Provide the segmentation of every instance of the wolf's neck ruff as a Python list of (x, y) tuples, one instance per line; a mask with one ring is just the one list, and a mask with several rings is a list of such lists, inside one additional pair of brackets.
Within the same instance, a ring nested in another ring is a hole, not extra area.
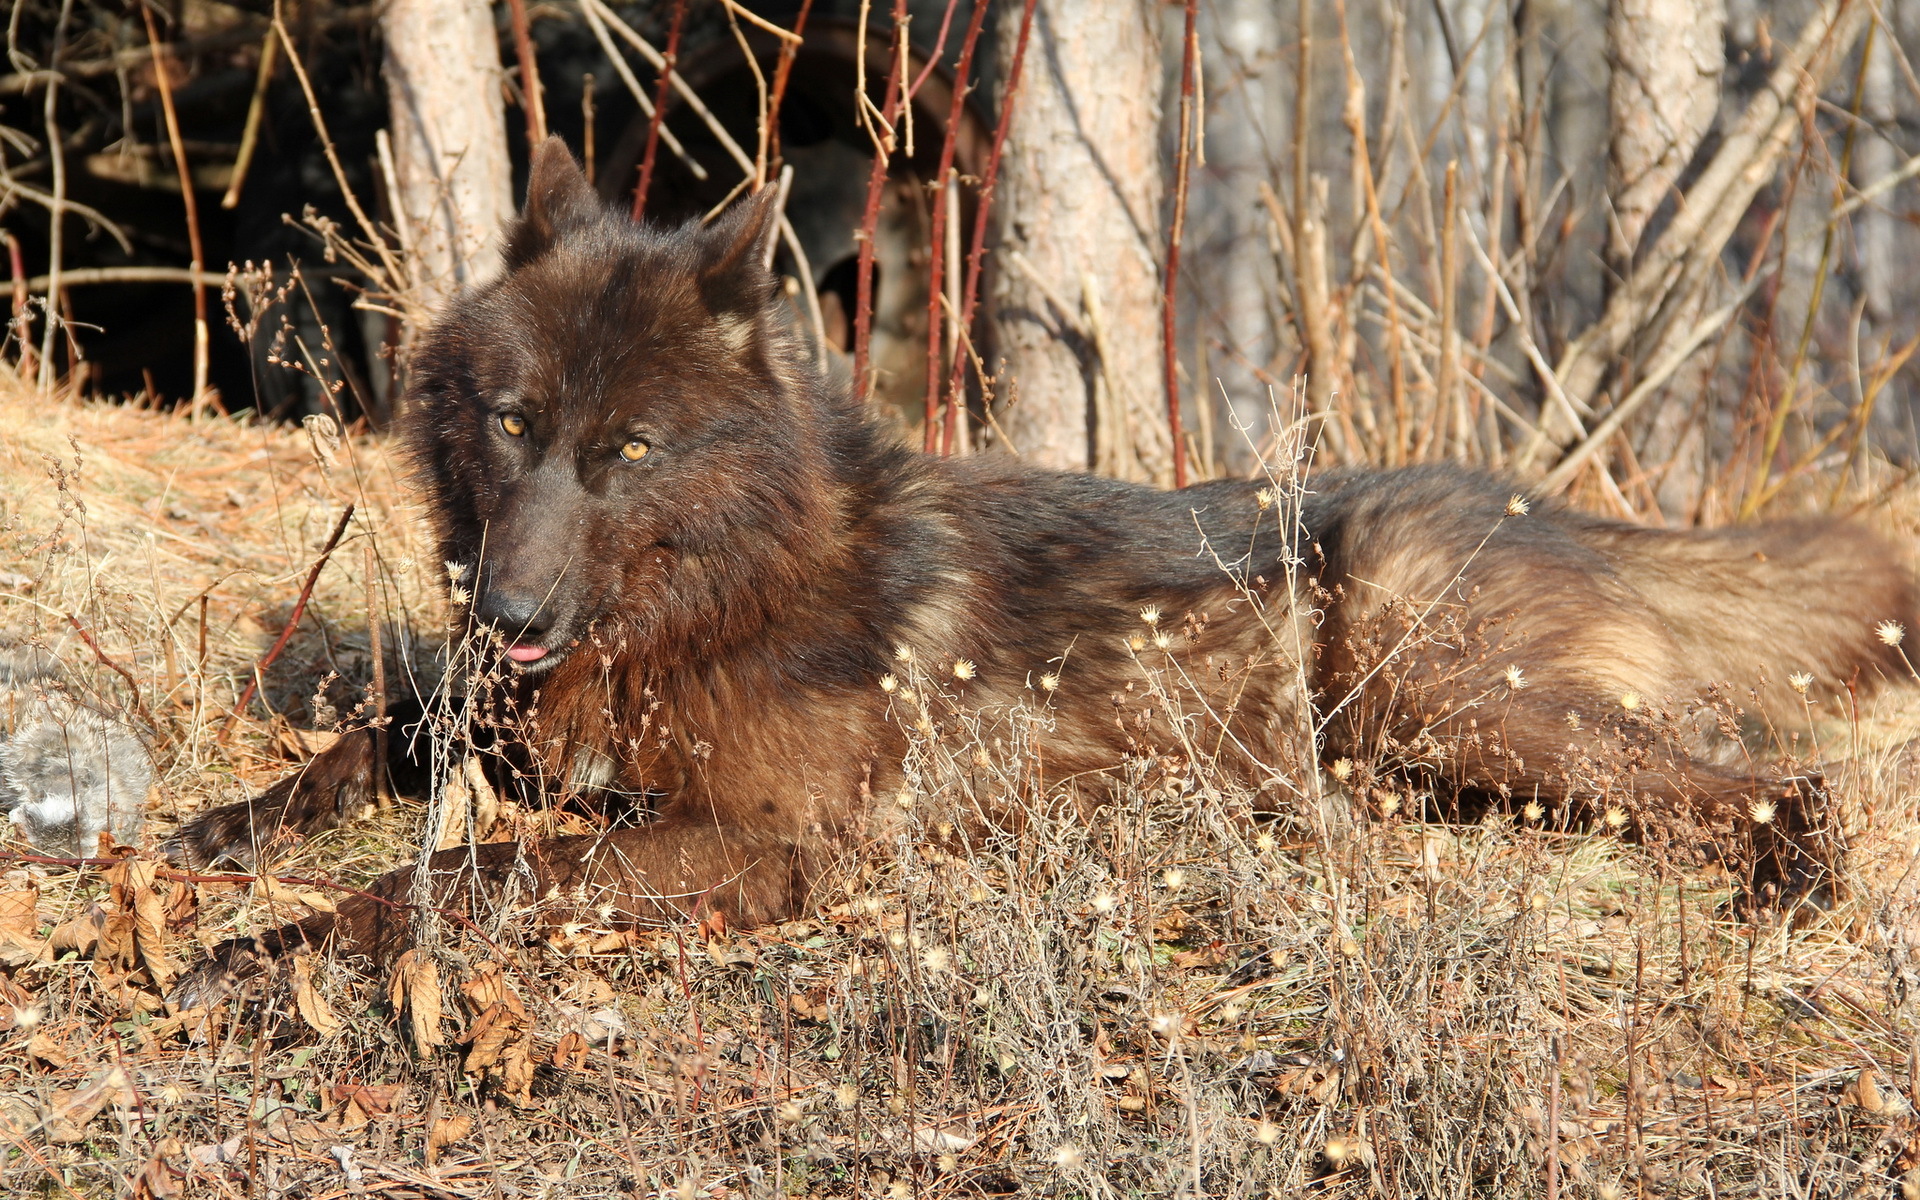
[[(1838, 855), (1806, 778), (1718, 764), (1715, 721), (1683, 717), (1712, 688), (1781, 725), (1805, 716), (1805, 695), (1863, 690), (1909, 672), (1880, 626), (1915, 628), (1915, 583), (1888, 546), (1860, 527), (1827, 520), (1688, 534), (1638, 529), (1543, 502), (1509, 509), (1512, 485), (1443, 467), (1323, 473), (1286, 499), (1226, 480), (1171, 493), (1089, 476), (1038, 471), (994, 455), (938, 460), (901, 449), (818, 377), (777, 317), (764, 251), (772, 213), (763, 195), (704, 228), (646, 229), (602, 207), (563, 148), (552, 140), (536, 152), (526, 213), (509, 234), (505, 276), (461, 298), (421, 347), (405, 438), (447, 559), (475, 565), (473, 614), (501, 633), (519, 719), (494, 748), (543, 791), (657, 799), (653, 824), (528, 848), (490, 844), (434, 857), (434, 895), (459, 903), (529, 872), (559, 921), (588, 894), (595, 919), (637, 922), (717, 910), (738, 924), (777, 919), (804, 903), (822, 862), (878, 820), (874, 799), (899, 793), (912, 739), (1038, 740), (1035, 797), (984, 796), (994, 820), (1017, 827), (1023, 802), (1100, 804), (1121, 780), (1202, 778), (1259, 806), (1285, 809), (1309, 794), (1317, 757), (1361, 797), (1374, 785), (1619, 814), (1625, 827), (1752, 863), (1757, 878), (1810, 887)], [(175, 843), (186, 858), (251, 857), (283, 830), (311, 831), (348, 818), (372, 791), (372, 740), (351, 735), (258, 801), (202, 814)], [(269, 950), (327, 937), (378, 953), (404, 944), (411, 874), (401, 871), (326, 916), (269, 936)], [(250, 943), (224, 946), (197, 986), (249, 961)]]

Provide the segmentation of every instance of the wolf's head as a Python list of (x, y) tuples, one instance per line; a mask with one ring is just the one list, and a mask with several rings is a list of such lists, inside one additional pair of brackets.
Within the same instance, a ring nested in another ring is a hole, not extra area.
[(447, 560), (472, 593), (471, 616), (501, 634), (507, 659), (522, 673), (549, 669), (593, 631), (612, 638), (721, 640), (730, 622), (751, 620), (753, 608), (774, 603), (835, 517), (829, 441), (839, 406), (792, 352), (766, 260), (777, 218), (768, 188), (711, 224), (664, 230), (641, 226), (601, 203), (561, 142), (551, 138), (535, 152), (524, 213), (508, 232), (504, 276), (460, 297), (425, 339), (416, 358), (407, 439)]

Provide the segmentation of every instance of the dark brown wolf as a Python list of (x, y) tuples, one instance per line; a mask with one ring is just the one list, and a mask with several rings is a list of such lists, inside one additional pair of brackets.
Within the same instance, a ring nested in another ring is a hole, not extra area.
[[(439, 902), (502, 889), (618, 923), (696, 912), (754, 924), (793, 913), (828, 856), (864, 836), (900, 785), (910, 738), (950, 735), (958, 722), (1039, 718), (1044, 773), (1090, 805), (1128, 771), (1236, 778), (1266, 806), (1283, 809), (1311, 791), (1314, 754), (1345, 778), (1408, 780), (1443, 797), (1474, 792), (1625, 814), (1635, 829), (1701, 845), (1805, 834), (1808, 783), (1741, 758), (1713, 757), (1686, 716), (1705, 697), (1760, 722), (1792, 722), (1810, 695), (1859, 692), (1910, 674), (1898, 644), (1916, 614), (1915, 583), (1889, 545), (1853, 524), (1816, 520), (1689, 534), (1644, 529), (1517, 497), (1509, 484), (1447, 468), (1324, 472), (1297, 488), (1215, 481), (1176, 492), (1025, 466), (1009, 455), (938, 459), (905, 450), (816, 372), (788, 328), (766, 263), (771, 208), (757, 199), (705, 228), (647, 229), (602, 206), (563, 147), (551, 140), (536, 153), (525, 212), (509, 233), (504, 275), (458, 299), (418, 352), (404, 437), (468, 627), (488, 632), (505, 686), (475, 701), (507, 716), (499, 750), (536, 791), (643, 798), (653, 820), (600, 835), (444, 851), (430, 861)], [(349, 736), (255, 803), (211, 811), (185, 827), (175, 848), (193, 861), (241, 858), (282, 831), (310, 832), (353, 816), (373, 789), (374, 735)], [(327, 916), (221, 948), (198, 980), (309, 941), (382, 954), (406, 941), (413, 872), (397, 871)], [(393, 730), (403, 768), (413, 740)]]

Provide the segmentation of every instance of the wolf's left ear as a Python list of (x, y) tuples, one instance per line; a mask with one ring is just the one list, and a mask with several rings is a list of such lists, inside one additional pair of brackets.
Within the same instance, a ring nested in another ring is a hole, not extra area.
[(764, 186), (711, 224), (701, 235), (703, 252), (699, 276), (700, 288), (714, 310), (757, 311), (765, 306), (772, 294), (772, 276), (767, 266), (768, 250), (778, 226), (776, 187)]
[(550, 135), (534, 149), (530, 166), (526, 202), (522, 215), (508, 231), (505, 259), (508, 270), (516, 270), (543, 254), (570, 228), (590, 224), (599, 219), (604, 207), (562, 139)]

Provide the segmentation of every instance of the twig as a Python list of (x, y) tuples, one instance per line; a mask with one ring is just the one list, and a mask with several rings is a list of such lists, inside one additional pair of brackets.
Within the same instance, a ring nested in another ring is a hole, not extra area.
[(363, 234), (372, 245), (387, 275), (386, 285), (390, 291), (398, 291), (408, 276), (401, 263), (395, 259), (391, 247), (365, 212), (349, 182), (325, 123), (316, 95), (280, 15), (276, 9), (273, 26), (299, 83), (317, 136), (343, 197)]
[[(1705, 264), (1714, 264), (1800, 125), (1795, 101), (1820, 91), (1858, 37), (1874, 6), (1864, 0), (1826, 0), (1808, 21), (1791, 50), (1785, 54), (1681, 202), (1675, 217), (1622, 286), (1616, 288), (1601, 316), (1565, 349), (1553, 372), (1567, 394), (1584, 402), (1597, 393), (1604, 373), (1631, 341), (1646, 334), (1648, 320), (1670, 319), (1680, 306), (1668, 304), (1671, 293), (1709, 278)], [(1513, 460), (1517, 471), (1531, 467), (1556, 433), (1545, 420)]]
[(56, 307), (61, 293), (60, 284), (64, 253), (63, 220), (66, 197), (66, 180), (64, 138), (59, 129), (57, 100), (60, 80), (57, 70), (66, 45), (66, 31), (73, 0), (62, 0), (55, 27), (43, 113), (52, 178), (49, 248), (49, 284), (47, 292), (46, 321), (42, 336), (38, 381), (38, 388), (43, 393), (50, 391), (53, 383), (53, 351), (56, 329), (59, 323)]
[(631, 215), (636, 222), (642, 219), (652, 180), (660, 137), (665, 118), (669, 89), (676, 61), (686, 13), (686, 0), (674, 0), (664, 65), (657, 80), (653, 109), (650, 114), (644, 151)]
[[(1459, 387), (1460, 336), (1458, 330), (1457, 299), (1458, 284), (1457, 191), (1458, 162), (1449, 160), (1444, 177), (1438, 329), (1440, 350), (1434, 385), (1435, 390), (1433, 423), (1444, 428), (1450, 412), (1452, 419), (1452, 455), (1463, 462), (1466, 458), (1471, 436), (1464, 390)], [(1423, 458), (1427, 441), (1423, 439), (1421, 446), (1416, 448), (1416, 459)], [(1443, 453), (1446, 439), (1442, 437)]]
[[(970, 241), (964, 299), (957, 325), (965, 338), (972, 329), (978, 302), (989, 216), (1005, 145), (1013, 118), (1037, 1), (1025, 0), (1014, 52), (1000, 100), (1000, 110), (975, 205), (974, 223)], [(968, 356), (955, 355), (949, 376), (947, 404), (958, 404)], [(1003, 445), (1018, 455), (989, 411), (983, 413)]]
[(509, 0), (510, 21), (523, 96), (529, 150), (545, 139), (547, 130), (542, 89), (537, 60), (530, 34), (530, 24), (525, 0)]
[[(856, 235), (858, 246), (854, 324), (853, 389), (856, 400), (865, 401), (870, 394), (869, 365), (873, 298), (873, 271), (878, 218), (890, 161), (895, 146), (894, 129), (903, 99), (901, 74), (890, 70), (878, 119), (886, 132), (873, 131), (875, 150), (869, 174), (862, 220)], [(896, 48), (907, 36), (907, 0), (893, 0)], [(860, 44), (856, 51), (862, 63), (866, 56), (865, 26), (859, 30)], [(872, 107), (863, 91), (856, 99)]]
[(377, 802), (384, 807), (391, 797), (391, 787), (387, 772), (388, 722), (383, 630), (384, 622), (378, 558), (374, 544), (370, 539), (364, 546), (363, 569), (365, 578), (372, 673), (373, 728), (375, 732), (374, 773), (374, 789)]
[(255, 664), (251, 678), (234, 709), (227, 717), (216, 739), (223, 744), (229, 736), (233, 723), (244, 711), (255, 693), (263, 673), (277, 658), (289, 641), (303, 613), (322, 570), (342, 537), (356, 508), (350, 502), (341, 515), (309, 572), (290, 615), (277, 639), (266, 655)]
[(4, 238), (7, 247), (12, 286), (12, 312), (10, 330), (20, 346), (18, 368), (22, 377), (35, 375), (37, 371), (35, 353), (29, 339), (31, 321), (30, 310), (30, 294), (31, 286), (26, 278), (22, 247), (17, 237), (9, 231), (0, 231), (0, 238)]
[(75, 614), (67, 613), (66, 617), (70, 625), (99, 661), (119, 675), (128, 685), (135, 710), (145, 725), (157, 734), (162, 732), (141, 695), (139, 685), (130, 671), (105, 653)]
[(1731, 301), (1700, 320), (1684, 340), (1669, 353), (1652, 364), (1630, 392), (1608, 412), (1604, 419), (1543, 478), (1538, 489), (1542, 494), (1552, 494), (1566, 486), (1584, 463), (1621, 429), (1627, 419), (1662, 387), (1706, 340), (1737, 313), (1754, 289), (1752, 283)]
[[(758, 27), (789, 44), (798, 45), (802, 39), (798, 30), (790, 31), (747, 9), (734, 0), (720, 0), (725, 8), (734, 16)], [(804, 14), (800, 21), (804, 22)]]
[[(593, 5), (583, 0), (582, 11), (592, 32), (612, 66), (640, 107), (651, 119), (657, 111), (656, 105), (640, 84), (617, 47), (612, 42), (607, 26)], [(689, 154), (683, 145), (670, 129), (661, 128), (660, 139), (687, 167), (696, 179), (703, 182), (709, 178), (706, 168)]]
[[(1767, 480), (1791, 415), (1796, 406), (1799, 386), (1830, 271), (1839, 226), (1831, 219), (1825, 225), (1820, 256), (1813, 277), (1806, 316), (1779, 399), (1766, 428), (1755, 481), (1739, 508), (1741, 519), (1752, 518), (1768, 493)], [(1835, 175), (1833, 203), (1839, 205), (1850, 174), (1858, 127), (1857, 118), (1863, 104), (1867, 72), (1872, 56), (1878, 25), (1869, 24), (1855, 77), (1850, 109), (1857, 121), (1848, 123), (1843, 136), (1841, 157)]]
[[(601, 0), (582, 0), (583, 12), (592, 12), (610, 29), (635, 48), (656, 71), (665, 74), (677, 94), (702, 121), (716, 140), (748, 175), (753, 175), (754, 163), (711, 110), (676, 71), (670, 69), (664, 56)], [(699, 177), (703, 179), (707, 176), (702, 172)]]
[(813, 0), (802, 0), (796, 17), (791, 39), (783, 40), (770, 91), (767, 116), (769, 148), (769, 163), (778, 162), (781, 156), (779, 129), (779, 118), (794, 61), (801, 43)]
[[(171, 86), (151, 8), (141, 5), (141, 11), (145, 26), (168, 136), (180, 183), (191, 256), (191, 268), (197, 278), (204, 272), (204, 256), (197, 210), (197, 197), (181, 134)], [(207, 315), (207, 288), (197, 281), (193, 288), (195, 319), (192, 398), (189, 407), (190, 414), (197, 416), (205, 403), (209, 361), (209, 329)]]
[[(950, 452), (952, 435), (940, 436), (940, 379), (942, 374), (943, 324), (942, 300), (948, 271), (958, 271), (958, 265), (947, 261), (948, 206), (944, 193), (932, 205), (928, 283), (928, 316), (924, 410), (923, 448), (928, 454), (940, 450)], [(976, 2), (970, 15), (958, 60), (935, 180), (943, 192), (952, 187), (953, 161), (975, 51), (989, 4)], [(950, 15), (957, 0), (949, 0), (948, 11)]]

